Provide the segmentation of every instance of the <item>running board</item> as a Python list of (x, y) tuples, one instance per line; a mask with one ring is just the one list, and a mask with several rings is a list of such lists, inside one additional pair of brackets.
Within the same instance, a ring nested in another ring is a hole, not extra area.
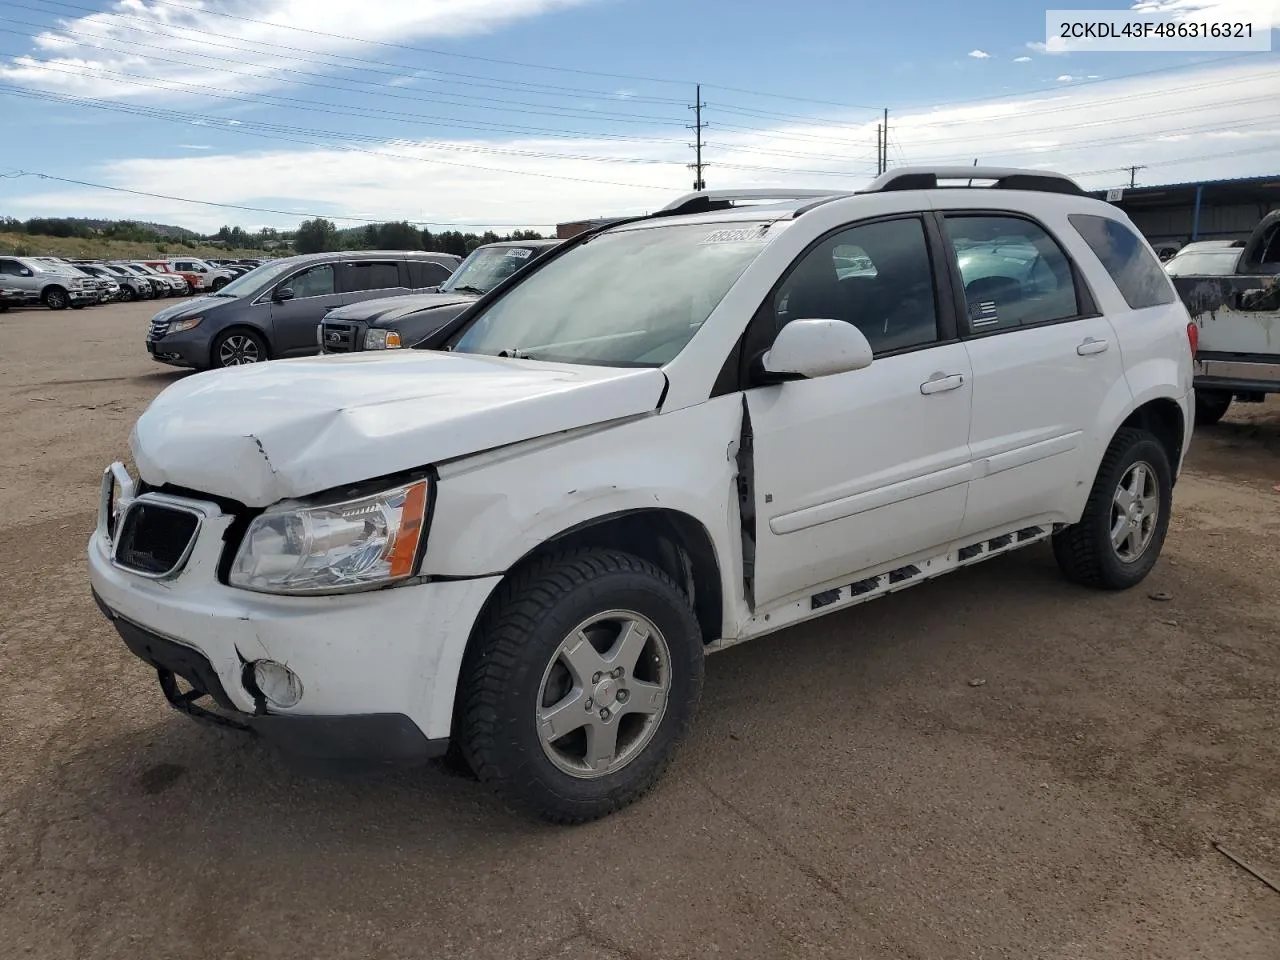
[(1023, 528), (965, 545), (938, 556), (902, 566), (846, 585), (825, 590), (767, 613), (756, 616), (747, 621), (739, 638), (717, 640), (709, 649), (718, 649), (813, 618), (820, 615), (856, 605), (902, 590), (960, 568), (968, 566), (1048, 538), (1061, 524), (1044, 524)]

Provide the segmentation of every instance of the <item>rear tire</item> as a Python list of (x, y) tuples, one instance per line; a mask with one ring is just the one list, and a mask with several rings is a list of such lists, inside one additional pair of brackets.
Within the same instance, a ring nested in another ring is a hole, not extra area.
[(1146, 577), (1158, 559), (1167, 532), (1171, 506), (1172, 472), (1166, 451), (1153, 434), (1141, 429), (1123, 428), (1117, 432), (1105, 454), (1080, 521), (1053, 535), (1053, 553), (1063, 574), (1074, 583), (1103, 589), (1120, 590), (1135, 586)]
[(120, 298), (122, 302), (132, 302), (138, 299), (138, 294), (136, 290), (128, 285), (121, 288), (121, 293)]
[(542, 819), (561, 824), (583, 823), (613, 813), (640, 798), (659, 778), (686, 733), (700, 696), (703, 676), (703, 645), (699, 626), (687, 596), (666, 573), (648, 561), (617, 550), (592, 548), (548, 556), (534, 562), (502, 585), (465, 660), (461, 675), (457, 726), (462, 753), (476, 776), (518, 807)]
[(1215, 424), (1221, 420), (1227, 411), (1233, 400), (1234, 394), (1229, 391), (1196, 389), (1195, 394), (1195, 423), (1199, 426), (1206, 426)]

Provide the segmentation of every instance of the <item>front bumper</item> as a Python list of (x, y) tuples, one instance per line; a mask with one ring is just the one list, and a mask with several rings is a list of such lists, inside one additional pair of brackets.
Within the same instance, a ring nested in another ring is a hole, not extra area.
[[(354, 594), (310, 597), (270, 596), (219, 584), (216, 573), (226, 534), (234, 519), (209, 502), (191, 501), (205, 515), (188, 558), (177, 574), (160, 581), (139, 575), (114, 564), (105, 522), (100, 521), (87, 550), (94, 598), (131, 651), (156, 670), (169, 703), (196, 718), (252, 731), (289, 752), (314, 759), (395, 762), (433, 756), (443, 750), (451, 733), (454, 696), (462, 659), (473, 624), (499, 578), (434, 582)], [(272, 706), (250, 686), (245, 667), (263, 659), (287, 665), (302, 682), (302, 698), (290, 709)], [(179, 692), (179, 676), (193, 687)], [(207, 697), (216, 709), (197, 704)]]
[(201, 369), (209, 366), (211, 351), (211, 340), (206, 331), (197, 327), (191, 330), (162, 336), (154, 340), (149, 337), (145, 342), (146, 350), (156, 361), (179, 367)]
[[(398, 765), (422, 761), (443, 755), (448, 748), (449, 738), (428, 739), (413, 721), (403, 714), (385, 713), (338, 715), (277, 715), (239, 711), (230, 700), (209, 660), (193, 648), (165, 638), (115, 614), (94, 591), (94, 600), (133, 654), (156, 669), (161, 690), (170, 705), (198, 721), (253, 733), (291, 754), (316, 761)], [(190, 689), (182, 690), (177, 680), (185, 680)], [(200, 704), (208, 697), (213, 706)]]

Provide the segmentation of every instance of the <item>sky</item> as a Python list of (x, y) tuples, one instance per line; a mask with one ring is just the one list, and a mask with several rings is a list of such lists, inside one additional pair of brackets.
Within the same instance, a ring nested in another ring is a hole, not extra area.
[(700, 0), (269, 0), (0, 0), (0, 215), (105, 217), (165, 222), (211, 233), (223, 224), (289, 229), (308, 216), (326, 216), (342, 226), (402, 218), (433, 229), (548, 228), (561, 221), (647, 212), (692, 189), (696, 84), (702, 84), (704, 177), (708, 189), (792, 186), (857, 189), (874, 177), (877, 127), (888, 109), (889, 165), (955, 163), (1047, 168), (1071, 174), (1088, 188), (1128, 185), (1132, 176), (1139, 185), (1280, 173), (1280, 29), (1269, 30), (1273, 52), (1052, 52), (1046, 48), (1045, 7), (1163, 11), (1184, 20), (1280, 23), (1280, 0), (1060, 0), (1043, 6), (1020, 0), (952, 2), (840, 0)]

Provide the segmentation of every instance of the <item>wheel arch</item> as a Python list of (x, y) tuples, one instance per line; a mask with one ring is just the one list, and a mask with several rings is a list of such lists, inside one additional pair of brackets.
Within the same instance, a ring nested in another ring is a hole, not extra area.
[[(582, 547), (607, 547), (630, 553), (652, 562), (674, 579), (690, 596), (705, 644), (719, 639), (723, 622), (724, 599), (722, 593), (721, 566), (710, 533), (701, 521), (682, 511), (659, 507), (642, 507), (605, 514), (570, 526), (526, 551), (503, 575), (504, 582), (525, 566), (548, 554)], [(500, 594), (501, 584), (490, 596), (476, 622), (478, 627)], [(477, 630), (473, 628), (468, 647), (476, 641)]]
[(1173, 482), (1176, 486), (1181, 460), (1184, 453), (1187, 421), (1185, 413), (1177, 401), (1169, 397), (1157, 397), (1148, 400), (1135, 408), (1122, 422), (1112, 436), (1120, 429), (1131, 428), (1143, 429), (1155, 436), (1164, 449), (1169, 460)]

